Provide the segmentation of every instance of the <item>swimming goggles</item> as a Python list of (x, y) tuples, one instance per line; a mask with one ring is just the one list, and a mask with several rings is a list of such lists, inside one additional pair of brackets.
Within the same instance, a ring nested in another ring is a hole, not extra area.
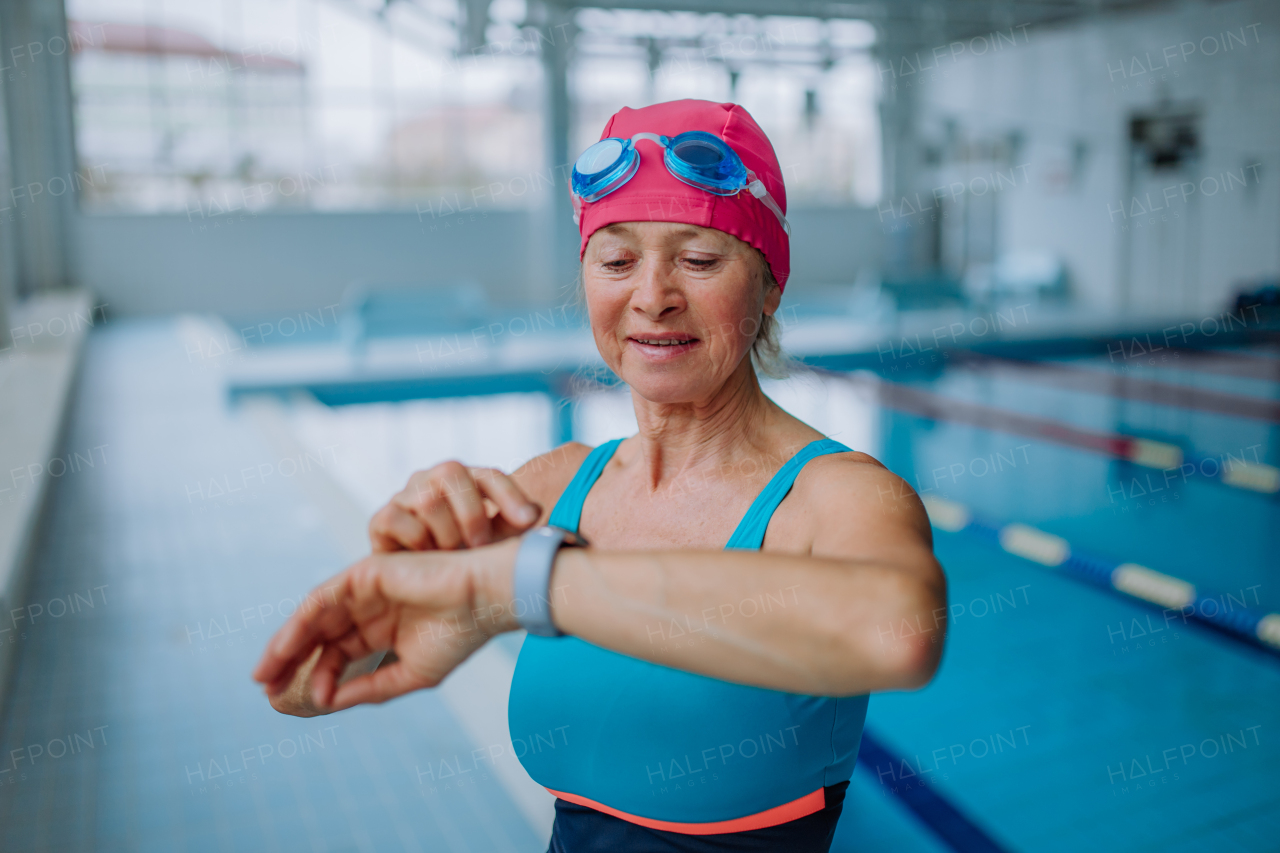
[(784, 214), (761, 180), (746, 167), (736, 152), (716, 135), (702, 131), (688, 131), (673, 137), (644, 132), (636, 134), (629, 139), (611, 137), (598, 141), (586, 149), (574, 163), (571, 179), (575, 223), (579, 223), (582, 203), (597, 201), (625, 184), (638, 170), (640, 158), (636, 145), (639, 140), (648, 140), (664, 147), (664, 165), (674, 177), (689, 185), (715, 195), (730, 196), (746, 190), (759, 199), (773, 212), (789, 237), (791, 230)]

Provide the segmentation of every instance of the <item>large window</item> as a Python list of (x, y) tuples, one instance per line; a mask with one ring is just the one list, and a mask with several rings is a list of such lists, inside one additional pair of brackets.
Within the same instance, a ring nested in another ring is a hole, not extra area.
[[(453, 0), (89, 0), (68, 0), (78, 152), (88, 211), (213, 213), (240, 208), (363, 209), (424, 209), (455, 193), (481, 200), (496, 207), (536, 207), (547, 190), (543, 119), (544, 88), (539, 50), (568, 33), (527, 27), (524, 0), (494, 0), (482, 47), (462, 44), (463, 14)], [(879, 152), (874, 67), (867, 55), (873, 32), (866, 24), (801, 19), (582, 10), (577, 14), (570, 89), (574, 105), (573, 154), (597, 135), (608, 115), (617, 108), (683, 96), (738, 101), (748, 107), (775, 141), (794, 200), (873, 204), (879, 195)]]
[[(453, 3), (383, 5), (337, 0), (67, 0), (74, 44), (73, 73), (79, 158), (85, 173), (96, 176), (85, 197), (90, 210), (180, 211), (207, 204), (332, 209), (408, 207), (445, 189), (510, 178), (542, 165), (540, 64), (533, 49), (520, 56), (458, 51)], [(522, 4), (494, 2), (490, 37), (509, 41), (521, 34), (514, 24), (523, 14)]]
[(874, 39), (874, 28), (865, 22), (800, 18), (583, 10), (576, 17), (580, 28), (572, 84), (577, 118), (572, 136), (575, 152), (596, 139), (608, 118), (621, 104), (633, 106), (679, 98), (700, 98), (741, 103), (765, 129), (775, 146), (792, 201), (874, 205), (880, 196), (880, 136), (877, 103), (878, 76), (869, 51)]

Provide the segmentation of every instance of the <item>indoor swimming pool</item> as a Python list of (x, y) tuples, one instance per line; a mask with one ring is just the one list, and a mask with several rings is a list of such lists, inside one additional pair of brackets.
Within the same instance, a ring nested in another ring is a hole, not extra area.
[[(765, 385), (773, 399), (826, 434), (880, 459), (926, 498), (934, 523), (935, 549), (949, 576), (950, 624), (943, 667), (923, 691), (872, 696), (863, 745), (833, 851), (1268, 850), (1280, 836), (1274, 768), (1280, 759), (1280, 616), (1276, 547), (1280, 354), (1245, 344), (1182, 357), (1175, 366), (1122, 363), (1105, 355), (961, 355), (926, 373), (822, 370)], [(2, 639), (18, 645), (14, 698), (0, 732), (0, 819), (4, 850), (420, 851), (537, 853), (545, 848), (553, 799), (529, 780), (513, 753), (555, 747), (554, 731), (512, 740), (506, 729), (506, 689), (521, 639), (503, 634), (436, 690), (307, 720), (276, 714), (247, 675), (263, 645), (310, 588), (362, 554), (365, 520), (415, 470), (451, 458), (509, 469), (552, 446), (566, 419), (552, 396), (525, 389), (429, 399), (369, 399), (328, 407), (305, 384), (267, 398), (229, 393), (229, 365), (190, 347), (193, 319), (114, 323), (90, 336), (63, 450), (98, 453), (98, 464), (58, 477), (26, 607), (6, 615)], [(624, 390), (597, 388), (572, 398), (567, 428), (589, 445), (631, 433), (635, 422)], [(890, 635), (934, 642), (933, 625), (887, 626)]]

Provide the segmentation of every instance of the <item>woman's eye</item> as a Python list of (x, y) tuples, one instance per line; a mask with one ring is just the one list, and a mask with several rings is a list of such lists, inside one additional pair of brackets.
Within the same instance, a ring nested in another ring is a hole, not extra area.
[(698, 269), (708, 269), (715, 264), (715, 259), (707, 259), (687, 258), (686, 262)]

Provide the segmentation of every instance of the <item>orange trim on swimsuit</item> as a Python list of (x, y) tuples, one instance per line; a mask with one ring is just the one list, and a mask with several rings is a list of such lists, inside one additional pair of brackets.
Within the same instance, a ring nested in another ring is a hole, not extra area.
[(744, 817), (721, 821), (704, 823), (685, 823), (650, 819), (632, 815), (577, 795), (560, 792), (547, 788), (549, 792), (561, 799), (606, 813), (632, 823), (654, 829), (690, 835), (705, 835), (741, 832), (775, 826), (813, 814), (825, 808), (825, 792), (822, 788), (782, 805)]

